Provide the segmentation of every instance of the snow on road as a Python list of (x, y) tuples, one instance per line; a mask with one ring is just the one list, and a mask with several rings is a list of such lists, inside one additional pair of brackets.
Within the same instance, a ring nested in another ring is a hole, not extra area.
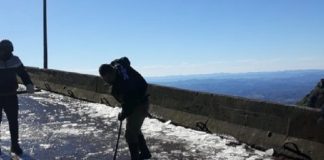
[[(121, 109), (117, 107), (109, 107), (103, 104), (91, 103), (44, 91), (31, 95), (26, 94), (19, 96), (19, 100), (20, 110), (19, 114), (20, 130), (20, 140), (25, 153), (24, 159), (112, 159), (116, 142), (119, 123), (117, 120), (117, 115)], [(272, 159), (271, 152), (265, 152), (254, 149), (245, 144), (239, 144), (233, 137), (207, 133), (173, 125), (168, 121), (164, 123), (152, 118), (146, 118), (143, 125), (142, 130), (154, 159), (177, 160), (187, 159), (197, 160), (202, 159), (239, 160)], [(3, 159), (9, 158), (8, 153), (10, 142), (10, 137), (6, 117), (3, 117), (3, 121), (1, 127), (1, 146), (3, 153), (1, 157)], [(129, 159), (129, 155), (127, 145), (123, 136), (121, 136), (117, 159), (124, 160)], [(126, 126), (123, 124), (123, 133)]]

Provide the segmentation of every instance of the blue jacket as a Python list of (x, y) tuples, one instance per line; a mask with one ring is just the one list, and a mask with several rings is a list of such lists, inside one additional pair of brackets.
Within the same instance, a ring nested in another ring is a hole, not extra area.
[(117, 71), (117, 76), (115, 81), (113, 84), (111, 94), (121, 103), (122, 109), (122, 114), (124, 114), (127, 118), (139, 104), (142, 104), (148, 101), (148, 97), (146, 92), (147, 90), (147, 83), (143, 77), (135, 70), (130, 66), (130, 64), (129, 60), (125, 57), (123, 57), (123, 58), (115, 60), (111, 63)]
[(18, 57), (11, 54), (5, 59), (0, 59), (0, 96), (15, 95), (18, 87), (17, 79), (17, 75), (20, 77), (25, 85), (30, 84), (32, 84), (32, 82), (27, 72), (26, 71), (24, 66)]

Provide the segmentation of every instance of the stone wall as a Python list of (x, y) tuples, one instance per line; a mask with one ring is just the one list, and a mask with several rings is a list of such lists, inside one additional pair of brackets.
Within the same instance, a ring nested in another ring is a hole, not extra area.
[[(151, 107), (150, 112), (153, 116), (163, 120), (170, 120), (176, 124), (213, 133), (232, 135), (240, 141), (264, 148), (273, 148), (279, 152), (283, 151), (284, 144), (291, 143), (296, 144), (301, 152), (308, 155), (313, 159), (320, 159), (324, 157), (324, 126), (316, 122), (321, 115), (320, 111), (316, 109), (272, 103), (236, 97), (191, 91), (149, 84), (149, 90)], [(35, 85), (43, 89), (81, 99), (94, 102), (104, 103), (110, 106), (118, 106), (117, 102), (109, 93), (110, 87), (103, 82), (100, 77), (90, 75), (54, 70), (46, 70), (28, 67), (27, 69)]]

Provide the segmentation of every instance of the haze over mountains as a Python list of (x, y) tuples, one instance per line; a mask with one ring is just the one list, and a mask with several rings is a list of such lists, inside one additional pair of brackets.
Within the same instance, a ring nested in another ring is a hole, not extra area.
[(320, 80), (322, 78), (324, 78), (324, 70), (295, 70), (291, 71), (265, 72), (237, 73), (219, 73), (213, 74), (193, 75), (177, 76), (155, 77), (147, 77), (148, 82), (161, 85), (197, 91), (198, 91), (244, 97), (254, 99), (263, 100), (287, 104), (295, 104), (310, 92)]

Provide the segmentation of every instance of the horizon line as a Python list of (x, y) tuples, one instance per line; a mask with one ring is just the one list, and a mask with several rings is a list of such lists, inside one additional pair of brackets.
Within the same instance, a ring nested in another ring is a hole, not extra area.
[(285, 72), (290, 72), (307, 71), (324, 71), (324, 69), (288, 69), (286, 70), (281, 70), (263, 71), (256, 71), (238, 72), (218, 72), (206, 73), (198, 74), (200, 73), (186, 74), (174, 74), (170, 75), (152, 76), (146, 76), (144, 77), (151, 78), (156, 78), (173, 77), (177, 77), (194, 76), (202, 76), (206, 75), (223, 74), (231, 75), (236, 74), (245, 74), (262, 73), (268, 73)]

